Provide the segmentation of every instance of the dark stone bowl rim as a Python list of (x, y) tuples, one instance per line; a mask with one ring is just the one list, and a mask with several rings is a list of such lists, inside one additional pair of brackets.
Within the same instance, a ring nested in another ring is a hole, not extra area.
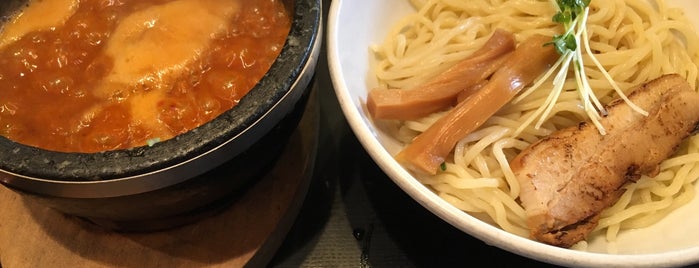
[[(209, 122), (197, 128), (171, 139), (148, 146), (95, 153), (69, 153), (50, 151), (17, 143), (0, 136), (0, 170), (14, 179), (2, 179), (3, 183), (11, 184), (16, 179), (64, 182), (88, 182), (117, 180), (152, 173), (175, 166), (217, 149), (226, 144), (230, 146), (247, 146), (232, 144), (238, 136), (247, 131), (255, 131), (255, 125), (264, 120), (267, 113), (277, 105), (289, 92), (302, 76), (312, 58), (313, 51), (321, 33), (321, 9), (319, 0), (293, 0), (292, 23), (290, 33), (279, 56), (268, 72), (254, 88), (242, 98), (238, 105)], [(263, 136), (263, 132), (254, 136)]]

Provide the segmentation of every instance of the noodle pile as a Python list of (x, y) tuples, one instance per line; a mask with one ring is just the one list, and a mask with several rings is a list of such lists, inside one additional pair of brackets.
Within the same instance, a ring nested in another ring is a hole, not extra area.
[[(562, 94), (546, 121), (537, 129), (534, 124), (524, 125), (529, 116), (543, 104), (552, 87), (552, 81), (547, 81), (532, 94), (515, 103), (509, 103), (479, 129), (458, 143), (453, 154), (446, 162), (446, 170), (434, 176), (421, 176), (417, 178), (447, 201), (460, 209), (499, 226), (509, 232), (525, 237), (529, 236), (524, 208), (517, 202), (519, 186), (507, 162), (529, 145), (559, 129), (574, 125), (588, 118), (577, 93), (574, 75), (569, 75)], [(372, 66), (382, 88), (411, 88), (442, 72), (483, 45), (495, 29), (499, 28), (513, 32), (518, 42), (534, 34), (554, 35), (563, 32), (562, 27), (551, 19), (557, 10), (553, 1), (544, 0), (410, 0), (418, 11), (405, 17), (394, 26), (383, 44), (372, 47), (376, 57)], [(592, 50), (596, 57), (623, 90), (668, 73), (679, 73), (696, 89), (699, 78), (697, 74), (699, 59), (699, 39), (692, 25), (680, 10), (669, 7), (663, 0), (593, 0), (587, 25)], [(648, 226), (658, 221), (674, 209), (690, 201), (694, 196), (694, 183), (699, 177), (699, 137), (693, 135), (682, 145), (677, 154), (661, 164), (659, 176), (652, 178), (644, 176), (636, 183), (626, 184), (626, 191), (617, 203), (603, 212), (595, 232), (606, 235), (607, 241), (614, 241), (620, 230)], [(395, 128), (388, 129), (398, 140), (408, 143), (446, 112), (432, 114), (419, 120), (395, 122)], [(585, 55), (585, 69), (591, 86), (603, 104), (617, 97), (612, 86)], [(517, 132), (521, 125), (524, 131)]]

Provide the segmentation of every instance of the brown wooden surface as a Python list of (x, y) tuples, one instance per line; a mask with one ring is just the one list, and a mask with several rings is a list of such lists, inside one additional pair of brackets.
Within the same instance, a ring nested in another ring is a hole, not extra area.
[(273, 170), (248, 190), (242, 197), (221, 213), (192, 224), (175, 229), (151, 233), (133, 233), (127, 234), (110, 232), (71, 216), (66, 216), (55, 211), (24, 200), (20, 195), (0, 185), (0, 263), (3, 268), (28, 267), (223, 267), (264, 266), (278, 248), (293, 222), (307, 191), (313, 167), (317, 134), (317, 107), (312, 96), (300, 126), (295, 132), (280, 159)]

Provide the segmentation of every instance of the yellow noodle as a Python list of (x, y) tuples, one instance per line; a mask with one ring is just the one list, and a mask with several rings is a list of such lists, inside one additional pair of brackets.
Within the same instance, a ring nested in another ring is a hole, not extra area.
[(501, 167), (509, 188), (509, 194), (512, 199), (516, 199), (519, 195), (520, 190), (519, 183), (516, 178), (508, 163), (508, 159), (505, 154), (504, 151), (505, 148), (518, 148), (520, 151), (526, 148), (528, 144), (516, 139), (503, 139), (496, 142), (493, 146), (493, 155), (497, 160)]
[[(550, 20), (556, 10), (550, 0), (409, 0), (416, 8), (416, 12), (404, 18), (395, 24), (383, 42), (372, 47), (376, 58), (372, 67), (379, 81), (379, 88), (410, 88), (445, 70), (480, 47), (495, 29), (500, 28), (514, 32), (518, 41), (534, 34), (560, 35), (562, 27)], [(458, 143), (447, 163), (447, 171), (436, 176), (417, 178), (455, 207), (476, 215), (487, 215), (487, 220), (507, 231), (523, 236), (528, 236), (524, 210), (517, 202), (519, 186), (509, 166), (509, 161), (530, 144), (559, 129), (574, 125), (587, 117), (579, 100), (575, 82), (572, 77), (565, 82), (559, 101), (553, 108), (549, 118), (537, 129), (530, 125), (521, 126), (545, 101), (552, 87), (548, 81), (538, 90), (503, 108), (480, 128)], [(673, 8), (660, 0), (593, 0), (587, 26), (591, 48), (595, 56), (626, 94), (630, 87), (671, 72), (680, 73), (695, 89), (698, 81), (699, 39), (694, 28), (681, 10)], [(619, 202), (601, 214), (600, 224), (594, 234), (605, 235), (610, 242), (615, 240), (618, 233), (630, 228), (637, 228), (650, 225), (694, 197), (694, 184), (699, 176), (699, 138), (693, 137), (682, 145), (678, 154), (660, 164), (660, 174), (655, 178), (642, 177), (637, 183), (628, 185)], [(616, 98), (613, 87), (596, 68), (588, 55), (584, 54), (586, 74), (597, 96), (604, 104)], [(418, 120), (402, 122), (396, 138), (407, 143), (447, 112), (440, 112)]]

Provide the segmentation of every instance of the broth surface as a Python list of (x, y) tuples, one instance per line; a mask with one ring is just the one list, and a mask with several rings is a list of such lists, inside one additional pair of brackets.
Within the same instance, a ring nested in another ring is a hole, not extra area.
[[(208, 122), (233, 106), (262, 78), (281, 51), (290, 28), (290, 19), (282, 2), (275, 0), (154, 0), (138, 1), (116, 0), (46, 0), (32, 3), (18, 16), (6, 24), (0, 37), (0, 135), (21, 143), (50, 150), (69, 152), (93, 152), (129, 148), (168, 139)], [(62, 8), (40, 9), (53, 6), (47, 2), (61, 3)]]

